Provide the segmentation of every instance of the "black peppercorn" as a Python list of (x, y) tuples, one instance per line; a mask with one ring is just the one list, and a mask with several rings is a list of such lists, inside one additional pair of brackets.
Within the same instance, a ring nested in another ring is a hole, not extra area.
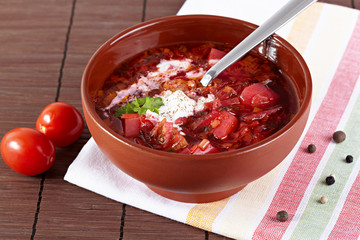
[(343, 142), (346, 138), (346, 134), (342, 131), (338, 131), (334, 132), (333, 136), (333, 140), (337, 143), (339, 143)]
[(308, 147), (308, 152), (310, 153), (314, 153), (316, 150), (316, 146), (313, 144), (309, 144)]
[(327, 185), (331, 185), (335, 183), (335, 177), (333, 175), (329, 175), (331, 176), (326, 177), (326, 181)]
[(345, 160), (346, 160), (347, 163), (352, 163), (353, 161), (353, 156), (351, 155), (347, 155)]
[(282, 222), (286, 221), (287, 219), (288, 221), (288, 213), (284, 210), (280, 211), (276, 214), (276, 219)]

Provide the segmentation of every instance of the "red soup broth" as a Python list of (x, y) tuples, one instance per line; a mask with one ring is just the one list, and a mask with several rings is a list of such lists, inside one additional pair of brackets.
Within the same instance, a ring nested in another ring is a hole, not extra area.
[(188, 43), (150, 49), (123, 62), (104, 83), (102, 88), (94, 99), (97, 112), (107, 125), (117, 133), (139, 144), (158, 150), (187, 154), (206, 154), (227, 151), (251, 145), (264, 139), (276, 132), (289, 122), (298, 109), (294, 88), (288, 79), (281, 72), (275, 64), (265, 57), (253, 52), (248, 54), (228, 68), (210, 83), (208, 87), (203, 87), (200, 81), (205, 72), (228, 52), (232, 49), (224, 45), (209, 43)]

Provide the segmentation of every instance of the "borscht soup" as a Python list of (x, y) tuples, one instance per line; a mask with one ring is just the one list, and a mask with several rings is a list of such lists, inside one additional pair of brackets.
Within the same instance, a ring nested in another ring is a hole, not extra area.
[(149, 49), (121, 63), (106, 81), (93, 100), (98, 114), (111, 129), (120, 135), (138, 144), (158, 150), (187, 154), (208, 154), (238, 149), (258, 142), (273, 134), (289, 122), (298, 109), (295, 92), (291, 83), (273, 62), (253, 51), (248, 54), (233, 64), (212, 81), (207, 87), (202, 86), (200, 81), (205, 72), (227, 53), (232, 48), (223, 44), (207, 43), (187, 43)]

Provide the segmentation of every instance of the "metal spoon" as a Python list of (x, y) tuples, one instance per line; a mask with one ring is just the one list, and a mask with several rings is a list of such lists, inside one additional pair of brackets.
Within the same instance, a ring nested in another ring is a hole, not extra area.
[(264, 40), (285, 24), (317, 0), (291, 0), (286, 4), (259, 27), (249, 35), (233, 49), (207, 71), (200, 82), (203, 86), (207, 86), (212, 80), (228, 67)]

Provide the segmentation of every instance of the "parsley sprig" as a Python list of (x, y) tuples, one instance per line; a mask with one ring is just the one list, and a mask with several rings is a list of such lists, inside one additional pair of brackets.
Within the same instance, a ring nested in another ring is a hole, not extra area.
[(135, 99), (131, 103), (127, 102), (127, 104), (121, 107), (116, 110), (115, 115), (116, 117), (120, 117), (124, 114), (133, 113), (137, 113), (141, 115), (146, 113), (147, 110), (149, 110), (156, 113), (159, 113), (158, 109), (163, 105), (162, 99), (159, 97), (154, 98), (147, 96), (146, 97), (137, 99), (135, 96)]

